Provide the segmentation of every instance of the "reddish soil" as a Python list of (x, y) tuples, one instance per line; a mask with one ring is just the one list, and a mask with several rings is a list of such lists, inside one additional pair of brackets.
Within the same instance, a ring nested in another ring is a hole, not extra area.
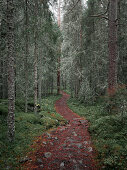
[(66, 126), (61, 126), (39, 137), (37, 141), (34, 143), (32, 147), (35, 148), (35, 151), (30, 153), (28, 156), (31, 159), (25, 163), (22, 169), (33, 170), (86, 170), (95, 170), (100, 169), (95, 166), (96, 164), (94, 160), (94, 156), (95, 154), (92, 145), (89, 133), (88, 132), (88, 121), (82, 118), (68, 108), (66, 102), (69, 97), (66, 93), (62, 93), (63, 97), (57, 101), (55, 105), (56, 111), (69, 121), (69, 124), (65, 125)]

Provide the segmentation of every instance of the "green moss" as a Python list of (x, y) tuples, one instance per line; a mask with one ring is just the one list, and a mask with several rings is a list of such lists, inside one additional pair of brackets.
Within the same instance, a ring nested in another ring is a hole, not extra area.
[[(88, 105), (82, 104), (74, 99), (69, 99), (68, 102), (69, 107), (75, 112), (89, 120), (90, 124), (89, 130), (90, 132), (95, 146), (98, 151), (98, 158), (101, 165), (104, 165), (105, 169), (113, 169), (111, 170), (116, 169), (122, 170), (126, 169), (127, 165), (127, 143), (126, 145), (127, 137), (127, 113), (125, 110), (124, 115), (124, 122), (121, 118), (121, 113), (119, 109), (119, 112), (114, 114), (114, 111), (112, 114), (107, 111), (106, 106), (105, 108), (106, 102), (105, 97), (101, 97), (94, 105)], [(125, 98), (122, 94), (122, 96), (118, 96), (116, 97), (118, 98), (113, 100), (117, 101), (117, 106), (119, 102), (119, 106), (121, 105), (123, 100), (119, 100), (122, 99), (126, 100), (126, 95)]]
[[(30, 146), (36, 136), (38, 136), (42, 135), (46, 130), (50, 128), (55, 127), (63, 123), (66, 123), (65, 119), (57, 113), (56, 112), (54, 106), (55, 101), (61, 97), (62, 96), (50, 96), (43, 99), (42, 100), (41, 112), (36, 115), (33, 112), (25, 113), (22, 110), (23, 102), (21, 102), (21, 107), (19, 102), (23, 100), (18, 100), (18, 103), (16, 103), (18, 107), (15, 114), (15, 124), (16, 128), (15, 139), (14, 143), (10, 144), (7, 140), (7, 127), (6, 118), (5, 114), (0, 115), (0, 169), (6, 169), (7, 166), (11, 166), (11, 169), (15, 169), (17, 165), (18, 166), (19, 166), (19, 162), (17, 161), (17, 157), (19, 160), (31, 149)], [(3, 103), (1, 107), (4, 107)]]

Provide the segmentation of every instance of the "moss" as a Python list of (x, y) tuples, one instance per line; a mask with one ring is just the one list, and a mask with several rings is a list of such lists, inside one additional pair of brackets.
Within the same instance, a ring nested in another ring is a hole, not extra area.
[[(55, 101), (61, 97), (62, 96), (49, 96), (43, 99), (42, 100), (42, 110), (36, 116), (33, 112), (25, 113), (22, 110), (24, 106), (24, 102), (20, 99), (20, 100), (17, 100), (16, 105), (18, 108), (15, 113), (15, 124), (16, 128), (15, 139), (14, 143), (10, 144), (7, 140), (7, 125), (6, 118), (5, 114), (0, 115), (0, 169), (6, 169), (7, 166), (11, 166), (11, 169), (16, 169), (17, 165), (19, 168), (19, 164), (18, 160), (20, 160), (31, 148), (29, 147), (32, 143), (35, 138), (36, 137), (41, 135), (49, 128), (58, 126), (59, 124), (66, 123), (65, 119), (57, 113), (56, 112), (54, 106)], [(5, 106), (2, 101), (2, 107), (4, 107)], [(20, 106), (20, 102), (21, 100), (21, 105)]]
[[(75, 100), (71, 98), (68, 102), (69, 107), (75, 112), (84, 117), (88, 119), (90, 123), (89, 131), (90, 131), (92, 138), (93, 141), (95, 146), (98, 151), (98, 158), (101, 165), (105, 167), (106, 170), (109, 169), (117, 169), (122, 170), (126, 169), (127, 165), (127, 149), (126, 145), (127, 137), (127, 112), (124, 113), (124, 122), (122, 123), (121, 117), (121, 113), (120, 109), (119, 112), (110, 114), (112, 113), (107, 112), (106, 107), (105, 108), (106, 102), (105, 97), (101, 97), (94, 105), (88, 105), (82, 104)], [(121, 93), (118, 94), (123, 96), (117, 96), (117, 99), (112, 99), (116, 101), (117, 101), (117, 106), (119, 102), (119, 107), (122, 103), (121, 102), (126, 99), (125, 93), (123, 91), (121, 95)]]

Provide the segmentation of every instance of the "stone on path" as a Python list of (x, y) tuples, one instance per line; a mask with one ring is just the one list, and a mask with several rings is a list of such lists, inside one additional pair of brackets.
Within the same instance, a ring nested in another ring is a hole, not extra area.
[(41, 166), (40, 164), (40, 168), (43, 169), (44, 165), (42, 164)]
[(37, 162), (40, 163), (42, 163), (42, 160), (38, 158), (37, 157)]
[(45, 158), (50, 158), (52, 154), (51, 152), (48, 152), (44, 153)]

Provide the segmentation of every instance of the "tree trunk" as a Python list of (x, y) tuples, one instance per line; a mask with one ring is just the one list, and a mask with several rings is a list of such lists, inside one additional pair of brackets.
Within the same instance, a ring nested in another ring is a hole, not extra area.
[(7, 0), (7, 29), (8, 27), (7, 34), (7, 42), (8, 58), (8, 116), (7, 120), (8, 126), (8, 138), (10, 142), (14, 141), (15, 131), (15, 112), (14, 114), (15, 108), (15, 77), (14, 60), (14, 7), (13, 0)]
[(58, 67), (57, 70), (58, 68), (57, 73), (57, 94), (60, 94), (60, 56), (58, 59)]
[(38, 97), (40, 106), (41, 108), (42, 94), (42, 51), (40, 48), (39, 61), (39, 75), (38, 88)]
[(27, 59), (28, 61), (29, 50), (28, 41), (29, 43), (28, 34), (28, 0), (25, 0), (25, 35), (26, 33), (25, 40), (25, 53), (26, 51), (25, 58), (25, 64), (24, 62), (25, 68), (25, 110), (26, 114), (28, 110), (28, 105), (27, 107), (28, 103), (28, 63)]
[(37, 77), (38, 71), (37, 66), (38, 58), (37, 54), (38, 56), (37, 51), (37, 47), (38, 49), (37, 44), (37, 22), (38, 24), (37, 19), (37, 13), (38, 7), (37, 0), (35, 0), (35, 12), (34, 10), (35, 14), (35, 19), (34, 23), (35, 21), (34, 26), (34, 113), (37, 114), (37, 102), (38, 88), (38, 82), (36, 81), (38, 81)]
[(108, 81), (108, 94), (109, 96), (113, 96), (114, 95), (116, 91), (117, 79), (117, 58), (118, 54), (117, 49), (117, 12), (118, 0), (110, 0), (109, 9), (109, 64)]
[[(60, 94), (60, 55), (58, 58), (58, 62), (57, 75), (57, 94)], [(60, 17), (61, 19), (60, 15), (60, 11), (61, 13), (60, 8), (60, 0), (59, 0), (58, 5), (58, 26), (60, 27), (61, 22)], [(61, 44), (59, 48), (60, 50), (59, 56), (61, 52)]]
[(37, 35), (36, 34), (37, 34), (35, 30), (35, 34), (34, 41), (35, 41), (34, 54), (34, 113), (37, 114)]

